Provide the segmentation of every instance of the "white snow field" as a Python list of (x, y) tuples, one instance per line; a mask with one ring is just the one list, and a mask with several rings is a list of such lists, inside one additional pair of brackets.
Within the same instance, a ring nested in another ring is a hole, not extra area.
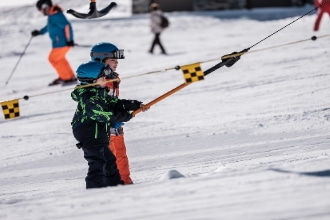
[[(70, 124), (76, 105), (69, 95), (74, 87), (46, 86), (57, 76), (47, 59), (51, 46), (48, 36), (39, 36), (32, 39), (20, 61), (20, 57), (30, 38), (30, 32), (46, 25), (46, 18), (35, 9), (35, 1), (24, 1), (28, 4), (1, 6), (0, 11), (0, 101), (20, 98), (20, 118), (6, 120), (0, 115), (0, 220), (37, 220), (144, 219), (167, 220), (171, 219), (208, 220), (212, 219), (285, 220), (301, 219), (330, 220), (330, 85), (329, 39), (330, 23), (328, 16), (324, 16), (319, 33), (312, 32), (316, 12), (308, 14), (255, 46), (232, 67), (224, 67), (206, 76), (204, 80), (190, 85), (151, 107), (149, 111), (139, 114), (124, 126), (126, 143), (134, 185), (86, 190), (84, 180), (87, 170), (87, 163), (84, 159), (82, 151), (76, 148)], [(107, 17), (82, 21), (66, 13), (75, 30), (75, 42), (80, 45), (73, 48), (67, 56), (74, 69), (89, 59), (90, 46), (103, 41), (112, 43), (125, 50), (126, 60), (120, 60), (118, 71), (121, 77), (121, 98), (140, 100), (147, 103), (184, 82), (182, 72), (172, 69), (176, 66), (202, 62), (202, 69), (206, 70), (221, 61), (220, 56), (248, 48), (313, 9), (311, 5), (299, 8), (282, 8), (224, 11), (196, 13), (182, 12), (167, 13), (171, 23), (161, 37), (169, 56), (160, 55), (158, 49), (154, 55), (148, 53), (152, 38), (149, 28), (148, 14), (131, 15), (131, 1), (118, 0), (118, 6)], [(88, 1), (77, 1), (53, 0), (66, 10), (70, 8), (83, 12), (88, 10)], [(98, 9), (104, 7), (110, 2), (97, 0)], [(7, 85), (7, 80), (17, 62), (17, 67)], [(316, 41), (308, 40), (314, 35), (319, 37)], [(30, 96), (29, 101), (21, 98), (26, 95)], [(147, 73), (167, 69), (171, 70), (154, 73)]]

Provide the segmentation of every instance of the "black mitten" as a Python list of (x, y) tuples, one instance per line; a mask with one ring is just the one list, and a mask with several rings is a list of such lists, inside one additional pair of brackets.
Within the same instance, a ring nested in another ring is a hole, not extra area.
[(66, 45), (72, 47), (75, 46), (74, 41), (69, 41), (65, 44), (68, 44)]
[(133, 116), (128, 112), (120, 111), (122, 112), (113, 112), (113, 115), (112, 115), (110, 120), (111, 124), (115, 124), (119, 122), (126, 122), (130, 120)]
[(40, 31), (38, 30), (33, 30), (31, 33), (32, 36), (34, 37), (40, 35)]

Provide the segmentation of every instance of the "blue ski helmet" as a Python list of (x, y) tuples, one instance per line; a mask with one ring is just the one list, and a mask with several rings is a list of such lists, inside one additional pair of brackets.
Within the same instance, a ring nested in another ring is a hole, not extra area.
[(103, 64), (99, 62), (89, 61), (89, 62), (82, 64), (78, 67), (76, 71), (78, 80), (83, 83), (92, 83), (97, 79), (103, 76), (104, 75), (105, 77), (104, 70), (104, 64)]
[(50, 0), (38, 0), (36, 4), (36, 6), (38, 9), (39, 10), (44, 9), (42, 8), (46, 6), (45, 5), (49, 7), (53, 6), (52, 5), (52, 1)]
[(103, 43), (99, 43), (93, 46), (90, 53), (91, 59), (92, 61), (103, 62), (104, 62), (105, 58), (124, 59), (124, 51), (123, 49), (119, 49), (114, 45), (110, 43), (102, 42)]

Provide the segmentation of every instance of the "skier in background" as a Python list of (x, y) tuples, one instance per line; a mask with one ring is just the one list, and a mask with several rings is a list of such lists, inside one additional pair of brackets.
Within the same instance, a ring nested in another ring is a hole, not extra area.
[(328, 0), (314, 0), (314, 3), (315, 7), (319, 7), (317, 13), (317, 17), (315, 21), (314, 27), (314, 31), (318, 31), (319, 29), (320, 24), (323, 14), (326, 13), (330, 16), (330, 1)]
[(159, 45), (162, 54), (166, 55), (167, 54), (161, 42), (160, 38), (161, 32), (162, 34), (163, 29), (161, 26), (161, 18), (162, 12), (158, 3), (152, 3), (150, 6), (151, 11), (150, 14), (150, 23), (151, 31), (154, 35), (154, 39), (153, 39), (151, 47), (149, 51), (149, 53), (151, 53), (152, 54), (156, 45)]
[[(91, 60), (104, 64), (105, 66), (109, 66), (112, 71), (111, 73), (107, 75), (107, 79), (117, 79), (118, 81), (109, 82), (105, 85), (108, 87), (109, 91), (108, 93), (110, 97), (118, 98), (119, 94), (119, 88), (120, 80), (119, 75), (116, 71), (118, 64), (118, 59), (124, 59), (124, 56), (117, 56), (113, 57), (109, 56), (113, 53), (117, 53), (120, 54), (120, 50), (113, 44), (104, 42), (94, 45), (91, 50)], [(128, 184), (134, 184), (130, 176), (129, 159), (128, 161), (126, 146), (125, 144), (123, 127), (124, 123), (120, 122), (118, 123), (112, 123), (110, 130), (110, 143), (109, 147), (115, 156), (116, 158), (116, 162), (121, 178), (125, 185)], [(141, 104), (143, 111), (149, 109), (144, 106), (146, 105)]]
[(61, 84), (69, 84), (77, 82), (77, 80), (71, 67), (65, 56), (67, 53), (74, 45), (73, 33), (72, 26), (63, 13), (62, 9), (57, 5), (53, 5), (52, 0), (39, 0), (36, 4), (37, 9), (41, 12), (48, 17), (47, 25), (39, 30), (34, 30), (30, 33), (33, 37), (44, 34), (48, 32), (52, 42), (52, 49), (49, 55), (48, 59), (51, 64), (55, 69), (58, 75), (59, 76), (48, 85), (51, 86)]

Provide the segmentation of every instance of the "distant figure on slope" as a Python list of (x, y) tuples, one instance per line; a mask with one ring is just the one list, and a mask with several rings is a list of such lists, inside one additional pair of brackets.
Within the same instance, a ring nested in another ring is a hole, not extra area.
[[(134, 116), (129, 112), (138, 109), (142, 107), (142, 102), (135, 100), (131, 100), (119, 99), (108, 94), (109, 90), (106, 84), (106, 77), (113, 72), (109, 67), (100, 62), (90, 61), (79, 66), (77, 70), (77, 77), (81, 83), (81, 86), (76, 88), (71, 94), (72, 99), (77, 102), (77, 107), (71, 123), (73, 135), (78, 142), (77, 147), (84, 151), (84, 157), (87, 161), (89, 166), (86, 178), (86, 188), (97, 188), (111, 186), (115, 186), (123, 183), (116, 165), (116, 158), (109, 148), (110, 125), (128, 121)], [(123, 52), (117, 53), (115, 51), (107, 54), (108, 58), (120, 59)]]
[(161, 26), (161, 18), (162, 12), (160, 9), (160, 8), (159, 4), (155, 3), (152, 3), (150, 6), (150, 11), (151, 9), (150, 16), (150, 22), (151, 32), (154, 33), (154, 39), (153, 39), (151, 47), (149, 51), (151, 53), (153, 53), (155, 45), (159, 45), (160, 48), (162, 52), (161, 53), (165, 55), (166, 55), (166, 52), (161, 42), (160, 37), (161, 32), (162, 34), (163, 29)]
[(314, 31), (318, 31), (319, 29), (320, 24), (323, 14), (326, 13), (330, 16), (330, 1), (328, 0), (314, 0), (314, 5), (317, 7), (319, 7), (317, 13), (317, 17), (315, 21), (314, 27)]
[(32, 31), (31, 34), (33, 37), (44, 34), (48, 32), (52, 42), (52, 49), (49, 55), (48, 59), (51, 64), (55, 69), (58, 75), (59, 76), (48, 85), (51, 86), (61, 84), (68, 84), (78, 82), (71, 67), (65, 56), (68, 51), (74, 46), (73, 32), (72, 27), (70, 23), (64, 15), (62, 9), (57, 5), (53, 5), (51, 0), (39, 0), (36, 4), (37, 9), (43, 13), (44, 15), (48, 17), (47, 25), (41, 29)]

